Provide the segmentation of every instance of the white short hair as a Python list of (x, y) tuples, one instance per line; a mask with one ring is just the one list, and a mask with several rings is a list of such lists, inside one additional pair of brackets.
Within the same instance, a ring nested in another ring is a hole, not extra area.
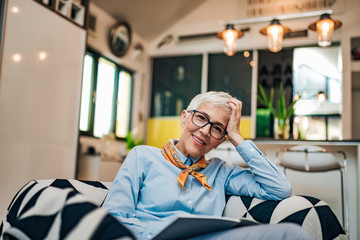
[(225, 92), (219, 91), (211, 91), (203, 93), (202, 93), (195, 96), (191, 101), (186, 110), (190, 111), (191, 110), (195, 110), (205, 103), (210, 103), (222, 108), (228, 112), (229, 114), (231, 113), (231, 109), (228, 103), (232, 97), (231, 95)]

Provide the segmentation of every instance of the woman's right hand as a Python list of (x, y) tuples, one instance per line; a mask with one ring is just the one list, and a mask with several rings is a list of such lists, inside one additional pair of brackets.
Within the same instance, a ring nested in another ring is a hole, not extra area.
[(230, 141), (235, 147), (237, 146), (244, 141), (240, 133), (240, 123), (241, 119), (242, 103), (241, 101), (235, 98), (231, 98), (229, 102), (228, 103), (231, 109), (231, 112), (229, 121), (226, 129), (228, 133), (227, 136)]

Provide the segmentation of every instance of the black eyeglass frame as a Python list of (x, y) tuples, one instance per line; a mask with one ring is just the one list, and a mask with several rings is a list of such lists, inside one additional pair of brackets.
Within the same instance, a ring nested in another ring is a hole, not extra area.
[[(190, 113), (194, 113), (193, 114), (191, 118), (192, 123), (196, 126), (199, 127), (203, 128), (204, 127), (209, 124), (210, 124), (210, 133), (211, 137), (212, 137), (217, 140), (221, 140), (222, 139), (228, 134), (225, 128), (224, 130), (224, 134), (221, 138), (217, 138), (215, 137), (211, 134), (211, 130), (214, 124), (215, 125), (219, 126), (224, 127), (218, 123), (215, 123), (211, 122), (204, 112), (203, 112), (196, 110), (186, 110)], [(200, 126), (194, 123), (193, 116), (194, 118), (195, 113), (201, 113), (207, 120), (207, 122), (202, 126)]]

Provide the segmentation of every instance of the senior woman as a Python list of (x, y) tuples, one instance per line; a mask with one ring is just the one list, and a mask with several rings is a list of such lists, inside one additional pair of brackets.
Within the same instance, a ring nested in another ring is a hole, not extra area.
[[(190, 103), (186, 110), (182, 110), (181, 117), (182, 134), (179, 140), (172, 139), (160, 149), (149, 146), (137, 146), (131, 150), (116, 176), (103, 205), (107, 210), (129, 229), (139, 239), (151, 239), (178, 215), (201, 215), (222, 216), (225, 205), (225, 194), (248, 196), (264, 199), (278, 200), (289, 196), (291, 192), (291, 187), (285, 176), (275, 168), (272, 164), (256, 147), (252, 141), (243, 139), (239, 131), (241, 115), (242, 102), (224, 92), (216, 92), (212, 91), (195, 96)], [(215, 232), (193, 238), (196, 239), (312, 239), (312, 237), (300, 227), (293, 224), (285, 224), (267, 225), (264, 224)], [(217, 158), (206, 160), (204, 155), (224, 142), (228, 138), (244, 160), (249, 165), (250, 171), (237, 166), (232, 166)]]

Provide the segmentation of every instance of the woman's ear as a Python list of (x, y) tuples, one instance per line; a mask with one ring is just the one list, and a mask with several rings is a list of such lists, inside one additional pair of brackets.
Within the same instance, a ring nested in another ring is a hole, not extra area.
[(185, 125), (185, 123), (188, 113), (186, 110), (183, 110), (181, 114), (181, 126), (184, 127)]
[(222, 138), (224, 139), (219, 140), (219, 143), (217, 144), (215, 148), (217, 148), (217, 147), (228, 139), (227, 135), (226, 135)]
[(226, 134), (224, 137), (225, 138), (223, 138), (221, 143), (225, 142), (228, 138)]

